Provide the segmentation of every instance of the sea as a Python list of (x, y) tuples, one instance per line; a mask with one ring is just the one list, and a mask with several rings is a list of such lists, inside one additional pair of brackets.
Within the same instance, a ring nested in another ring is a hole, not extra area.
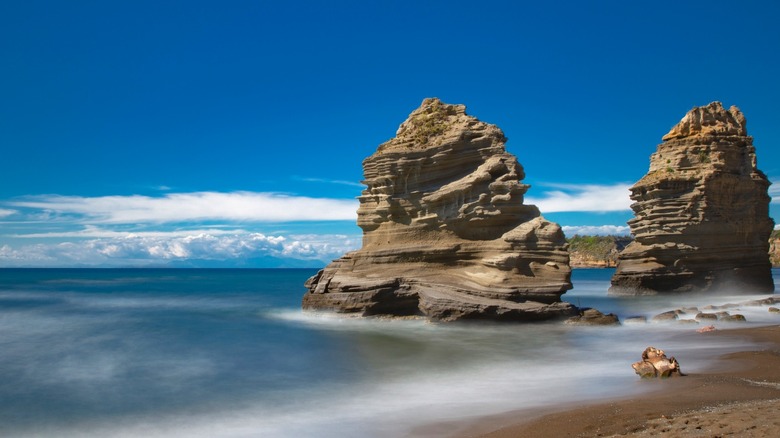
[[(747, 347), (744, 338), (698, 335), (695, 324), (627, 324), (611, 327), (575, 327), (557, 323), (518, 324), (434, 323), (419, 319), (367, 319), (301, 311), (304, 281), (317, 272), (311, 269), (0, 269), (0, 437), (389, 437), (422, 436), (430, 425), (459, 423), (503, 412), (580, 403), (656, 390), (659, 385), (638, 379), (631, 367), (647, 346), (657, 346), (678, 359), (684, 372), (695, 373), (713, 367), (713, 356)], [(574, 269), (573, 288), (563, 298), (580, 307), (594, 307), (621, 317), (648, 316), (683, 306), (716, 305), (767, 297), (742, 295), (677, 298), (649, 297), (619, 298), (606, 296), (612, 269)], [(748, 323), (714, 323), (718, 329), (778, 324), (780, 317), (763, 307), (741, 306), (730, 311), (745, 314)], [(776, 285), (780, 273), (773, 270)]]

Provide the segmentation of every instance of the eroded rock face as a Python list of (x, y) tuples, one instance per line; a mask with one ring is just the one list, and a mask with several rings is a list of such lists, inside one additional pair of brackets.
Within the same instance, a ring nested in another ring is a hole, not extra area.
[(765, 176), (756, 166), (756, 156), (751, 137), (747, 135), (745, 118), (738, 108), (724, 109), (719, 101), (693, 109), (664, 138), (651, 158), (650, 171), (631, 188), (632, 208), (636, 216), (628, 223), (635, 240), (620, 253), (610, 292), (614, 294), (652, 294), (662, 292), (676, 292), (726, 290), (734, 292), (770, 292), (774, 290), (768, 253), (768, 240), (773, 227), (768, 211), (770, 199), (767, 190), (770, 184)]
[(506, 138), (499, 128), (466, 115), (464, 105), (447, 105), (436, 99), (426, 99), (399, 128), (396, 137), (383, 144), (363, 162), (366, 188), (359, 197), (358, 224), (363, 230), (363, 247), (338, 259), (307, 281), (302, 307), (366, 315), (424, 315), (436, 320), (481, 319), (527, 321), (547, 319), (575, 314), (574, 306), (560, 301), (560, 296), (571, 287), (569, 260), (564, 236), (559, 226), (544, 219), (534, 205), (523, 205), (523, 197), (529, 186), (519, 182), (524, 178), (523, 169), (514, 156), (505, 151)]

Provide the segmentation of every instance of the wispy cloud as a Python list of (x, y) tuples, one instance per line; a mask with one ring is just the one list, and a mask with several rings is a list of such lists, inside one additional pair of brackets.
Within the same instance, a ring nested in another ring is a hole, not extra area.
[(585, 184), (581, 185), (569, 184), (539, 184), (540, 186), (555, 189), (544, 191), (540, 197), (529, 196), (525, 198), (525, 203), (537, 205), (542, 213), (569, 212), (605, 212), (630, 210), (631, 201), (629, 197), (629, 189), (631, 185), (626, 183), (609, 185), (595, 185)]
[(360, 244), (360, 237), (341, 235), (267, 235), (260, 233), (226, 233), (222, 234), (206, 233), (157, 232), (90, 239), (85, 239), (56, 243), (40, 243), (13, 247), (7, 244), (0, 247), (0, 266), (121, 266), (134, 265), (138, 266), (166, 264), (183, 261), (218, 262), (231, 262), (237, 265), (259, 258), (291, 259), (301, 261), (310, 261), (317, 265), (322, 265), (346, 252), (357, 248)]
[(0, 218), (9, 216), (15, 214), (16, 212), (15, 210), (5, 209), (0, 209)]
[(80, 239), (89, 238), (134, 238), (138, 237), (145, 238), (150, 238), (167, 237), (165, 238), (188, 236), (202, 234), (208, 234), (216, 236), (231, 234), (243, 234), (249, 232), (241, 229), (218, 229), (207, 227), (201, 227), (193, 229), (166, 231), (126, 231), (116, 230), (90, 225), (85, 225), (82, 229), (70, 231), (50, 231), (7, 234), (6, 237), (21, 239), (39, 239), (72, 238)]
[(75, 196), (38, 196), (8, 203), (11, 207), (32, 209), (51, 214), (83, 216), (85, 223), (133, 224), (142, 223), (169, 223), (217, 220), (228, 221), (285, 222), (300, 221), (356, 220), (357, 201), (353, 200), (290, 196), (272, 193), (240, 192), (194, 192), (190, 193), (173, 193), (158, 197), (134, 195), (126, 196), (83, 197)]
[(331, 184), (344, 185), (364, 188), (365, 186), (364, 184), (357, 182), (344, 180), (322, 179), (324, 178), (296, 177), (298, 176), (292, 178), (299, 181), (310, 182)]
[(773, 184), (768, 188), (768, 193), (772, 199), (771, 203), (780, 203), (780, 178), (772, 178)]
[(630, 230), (628, 226), (606, 225), (602, 225), (600, 226), (562, 226), (565, 235), (570, 237), (576, 235), (630, 235)]

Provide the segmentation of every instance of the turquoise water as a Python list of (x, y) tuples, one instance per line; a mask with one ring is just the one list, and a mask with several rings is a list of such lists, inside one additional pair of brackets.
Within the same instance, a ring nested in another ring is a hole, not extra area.
[[(413, 436), (417, 427), (431, 423), (647, 390), (629, 369), (646, 345), (656, 345), (674, 353), (689, 372), (706, 367), (713, 352), (742, 347), (738, 341), (704, 341), (692, 347), (682, 339), (692, 327), (656, 325), (603, 328), (574, 328), (557, 324), (509, 325), (473, 324), (434, 324), (419, 320), (387, 320), (350, 318), (300, 312), (303, 283), (316, 270), (296, 269), (265, 270), (69, 269), (23, 270), (0, 268), (0, 436), (304, 436)], [(605, 296), (612, 270), (574, 270), (575, 289), (564, 296), (572, 303), (618, 313), (622, 317), (638, 314), (649, 315), (681, 305), (735, 301), (731, 296), (704, 303), (672, 303), (667, 299), (618, 299)], [(773, 323), (766, 309), (742, 309), (752, 325)], [(582, 356), (596, 353), (608, 359), (583, 363)]]

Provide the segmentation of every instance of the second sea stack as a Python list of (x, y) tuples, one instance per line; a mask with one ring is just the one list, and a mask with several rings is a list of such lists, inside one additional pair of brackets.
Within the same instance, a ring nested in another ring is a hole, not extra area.
[(770, 184), (766, 177), (757, 167), (753, 140), (747, 133), (745, 117), (736, 106), (726, 110), (719, 101), (706, 106), (694, 108), (666, 135), (651, 158), (650, 171), (630, 189), (635, 217), (628, 222), (635, 240), (620, 253), (610, 292), (614, 294), (651, 294), (669, 292), (693, 292), (710, 291), (767, 293), (774, 290), (768, 251), (768, 240), (774, 225), (768, 210), (770, 199), (767, 191)]
[(398, 129), (396, 137), (384, 143), (363, 162), (366, 188), (359, 197), (358, 224), (363, 230), (363, 247), (336, 260), (305, 283), (308, 290), (303, 299), (303, 308), (356, 314), (400, 316), (423, 315), (434, 320), (447, 321), (472, 319), (516, 321), (536, 321), (573, 315), (577, 310), (559, 299), (571, 287), (569, 259), (561, 227), (544, 219), (535, 205), (523, 205), (523, 197), (529, 186), (519, 182), (524, 178), (523, 169), (514, 156), (505, 151), (506, 138), (500, 129), (466, 114), (464, 105), (448, 105), (437, 99), (426, 99)]

